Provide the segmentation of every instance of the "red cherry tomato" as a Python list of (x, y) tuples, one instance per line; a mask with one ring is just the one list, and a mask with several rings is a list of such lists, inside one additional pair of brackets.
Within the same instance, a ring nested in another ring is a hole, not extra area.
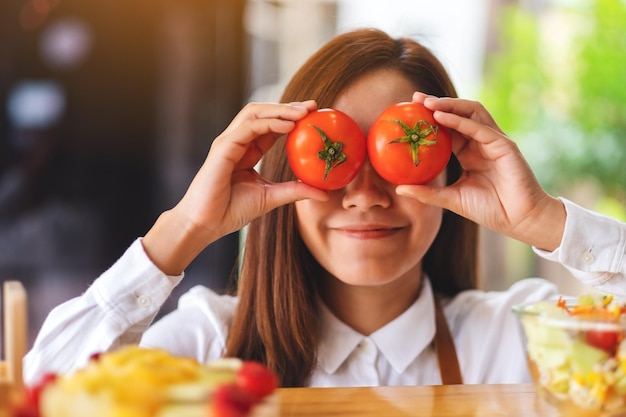
[(379, 175), (388, 181), (395, 184), (424, 184), (436, 178), (447, 164), (451, 155), (451, 142), (449, 133), (445, 127), (441, 126), (434, 120), (432, 112), (419, 103), (398, 103), (385, 109), (369, 129), (367, 140), (367, 149), (370, 162)]
[(47, 386), (55, 382), (58, 377), (56, 373), (45, 373), (39, 381), (32, 385), (26, 386), (24, 390), (18, 395), (16, 395), (15, 401), (10, 406), (9, 415), (15, 417), (38, 417), (42, 414), (40, 409), (42, 393)]
[(355, 177), (365, 160), (366, 155), (365, 138), (360, 128), (354, 120), (344, 113), (334, 109), (323, 109), (312, 112), (297, 122), (295, 127), (286, 137), (286, 149), (289, 163), (294, 174), (303, 182), (320, 189), (333, 190), (341, 188), (348, 184)]
[(219, 386), (213, 394), (211, 403), (207, 411), (207, 417), (245, 417), (249, 415), (251, 409), (258, 401), (241, 387), (234, 383)]
[(236, 384), (246, 392), (255, 398), (260, 399), (271, 394), (278, 386), (279, 382), (277, 376), (265, 366), (259, 362), (251, 361), (244, 361), (237, 374), (236, 380)]
[(590, 345), (603, 350), (610, 352), (614, 352), (618, 345), (620, 341), (620, 336), (618, 332), (607, 330), (606, 331), (600, 330), (588, 330), (585, 335), (586, 342)]

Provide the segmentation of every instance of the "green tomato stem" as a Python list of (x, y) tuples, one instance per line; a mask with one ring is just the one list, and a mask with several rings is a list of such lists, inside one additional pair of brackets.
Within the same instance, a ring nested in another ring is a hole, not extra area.
[[(435, 126), (425, 120), (418, 120), (413, 128), (400, 120), (394, 119), (388, 119), (391, 121), (399, 125), (404, 130), (404, 136), (393, 140), (389, 142), (390, 144), (395, 143), (409, 143), (410, 152), (414, 166), (418, 166), (420, 162), (419, 155), (419, 146), (431, 146), (437, 144), (438, 126)], [(432, 140), (427, 139), (430, 135), (434, 135)]]
[(318, 152), (318, 158), (325, 162), (324, 181), (326, 181), (329, 173), (333, 169), (346, 161), (347, 157), (343, 151), (343, 142), (334, 142), (328, 138), (324, 131), (318, 127), (311, 124), (310, 126), (314, 128), (321, 136), (323, 143), (323, 149)]

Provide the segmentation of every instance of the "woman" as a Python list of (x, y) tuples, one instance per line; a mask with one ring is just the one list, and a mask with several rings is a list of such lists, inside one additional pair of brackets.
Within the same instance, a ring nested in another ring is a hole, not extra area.
[[(369, 29), (340, 34), (309, 59), (287, 87), (281, 103), (248, 104), (213, 144), (208, 156), (184, 197), (174, 208), (163, 213), (143, 239), (138, 239), (117, 263), (100, 277), (85, 294), (54, 309), (26, 360), (26, 378), (31, 381), (44, 371), (66, 372), (82, 365), (92, 353), (131, 343), (166, 348), (175, 354), (195, 357), (202, 361), (226, 355), (262, 361), (279, 374), (283, 386), (402, 385), (450, 383), (497, 383), (530, 381), (512, 305), (556, 296), (557, 288), (545, 280), (524, 280), (503, 293), (476, 291), (477, 223), (532, 245), (543, 256), (560, 261), (582, 279), (609, 291), (622, 289), (625, 226), (548, 195), (541, 188), (515, 144), (502, 133), (486, 110), (478, 103), (457, 99), (452, 83), (439, 62), (428, 50), (410, 39), (395, 40), (380, 31)], [(301, 118), (318, 107), (333, 107), (350, 115), (364, 132), (387, 106), (412, 99), (434, 110), (437, 121), (452, 131), (454, 155), (445, 171), (425, 186), (395, 186), (383, 180), (367, 162), (350, 185), (327, 193), (294, 180), (286, 159), (283, 138)], [(249, 224), (237, 297), (219, 295), (200, 286), (181, 297), (178, 309), (150, 327), (152, 319), (191, 261), (210, 243)], [(580, 265), (576, 256), (593, 249), (596, 260)], [(252, 169), (264, 154), (260, 174)], [(585, 228), (602, 232), (587, 235)]]
[[(309, 347), (318, 345), (317, 319), (317, 299), (319, 280), (324, 274), (299, 237), (296, 216), (299, 203), (280, 207), (263, 217), (252, 222), (249, 229), (245, 252), (260, 254), (244, 258), (239, 294), (240, 300), (240, 314), (236, 316), (227, 352), (234, 356), (252, 357), (275, 366), (287, 384), (302, 385), (316, 362), (315, 350)], [(418, 90), (431, 95), (454, 97), (457, 93), (440, 62), (427, 49), (411, 41), (396, 41), (377, 31), (359, 31), (335, 38), (309, 60), (293, 78), (286, 88), (281, 102), (294, 102), (314, 97), (319, 108), (330, 107), (337, 108), (337, 97), (361, 76), (370, 76), (383, 79), (378, 70), (399, 71), (411, 83), (395, 101), (410, 101), (412, 92)], [(477, 224), (447, 211), (442, 222), (441, 232), (424, 258), (424, 272), (439, 279), (433, 282), (435, 291), (451, 296), (463, 290), (476, 288)], [(280, 140), (265, 156), (260, 174), (269, 181), (280, 182), (296, 180), (287, 162), (283, 140)], [(375, 117), (388, 105), (393, 104), (394, 100), (374, 104), (370, 98), (365, 97), (363, 102), (370, 112), (370, 118)], [(452, 157), (445, 176), (449, 185), (459, 178), (461, 171), (456, 158)], [(273, 300), (290, 300), (278, 310), (272, 311)], [(285, 315), (260, 326), (256, 319), (264, 320), (277, 314)], [(258, 328), (264, 333), (252, 340), (248, 337)], [(279, 364), (282, 357), (292, 358), (293, 363)], [(420, 257), (417, 253), (408, 261), (412, 263)], [(268, 350), (266, 345), (275, 346), (276, 351)], [(407, 307), (395, 303), (401, 311)], [(414, 282), (419, 283), (420, 277), (416, 276)], [(275, 260), (289, 260), (275, 264)], [(277, 235), (276, 230), (285, 231)]]

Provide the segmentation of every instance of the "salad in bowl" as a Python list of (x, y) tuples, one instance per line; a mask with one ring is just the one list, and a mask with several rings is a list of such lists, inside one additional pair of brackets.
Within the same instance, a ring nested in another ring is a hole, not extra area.
[(626, 302), (605, 294), (591, 293), (568, 299), (562, 297), (556, 300), (517, 306), (513, 310), (518, 316), (523, 333), (530, 372), (539, 393), (566, 415), (579, 416), (626, 416)]

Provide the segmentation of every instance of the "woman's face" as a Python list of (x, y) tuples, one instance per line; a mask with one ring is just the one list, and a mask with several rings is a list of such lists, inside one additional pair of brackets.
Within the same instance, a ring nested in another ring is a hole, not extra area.
[[(384, 180), (375, 171), (367, 161), (354, 180), (344, 188), (330, 192), (330, 200), (326, 202), (304, 200), (295, 203), (298, 227), (303, 240), (314, 257), (327, 272), (346, 284), (362, 286), (376, 286), (402, 280), (414, 280), (421, 275), (421, 260), (433, 241), (440, 227), (442, 219), (442, 209), (422, 204), (413, 199), (396, 195), (394, 185)], [(332, 107), (342, 111), (352, 117), (366, 134), (374, 121), (385, 108), (395, 103), (409, 101), (416, 88), (409, 79), (396, 70), (382, 69), (363, 75), (338, 96)], [(444, 186), (445, 171), (431, 183)]]

